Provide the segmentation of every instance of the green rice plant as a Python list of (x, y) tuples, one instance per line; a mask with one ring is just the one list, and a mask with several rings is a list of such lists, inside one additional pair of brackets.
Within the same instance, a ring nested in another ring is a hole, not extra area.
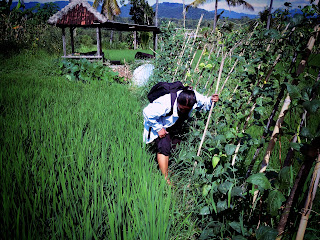
[(25, 52), (10, 59), (1, 68), (2, 84), (0, 95), (1, 152), (0, 167), (1, 181), (0, 186), (1, 196), (1, 238), (42, 238), (59, 239), (63, 238), (84, 239), (138, 239), (168, 239), (174, 231), (173, 225), (174, 219), (175, 200), (172, 196), (172, 191), (151, 161), (151, 155), (144, 147), (141, 134), (142, 130), (141, 104), (135, 96), (129, 92), (128, 86), (102, 81), (91, 81), (87, 83), (67, 81), (64, 77), (55, 74), (57, 67), (54, 60), (42, 51), (40, 55)]

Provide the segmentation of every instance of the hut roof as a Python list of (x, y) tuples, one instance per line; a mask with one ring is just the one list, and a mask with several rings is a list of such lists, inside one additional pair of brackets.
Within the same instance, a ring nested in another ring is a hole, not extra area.
[(66, 6), (55, 14), (49, 18), (48, 23), (53, 25), (76, 26), (89, 26), (93, 24), (102, 23), (107, 22), (108, 20), (105, 16), (100, 13), (87, 2), (88, 1), (82, 0), (74, 0), (71, 2)]
[(134, 24), (122, 23), (108, 20), (104, 15), (100, 13), (94, 8), (85, 0), (74, 0), (66, 6), (55, 14), (49, 18), (48, 23), (60, 27), (98, 27), (96, 26), (123, 31), (151, 31), (155, 33), (160, 33), (160, 29), (155, 26), (142, 25)]

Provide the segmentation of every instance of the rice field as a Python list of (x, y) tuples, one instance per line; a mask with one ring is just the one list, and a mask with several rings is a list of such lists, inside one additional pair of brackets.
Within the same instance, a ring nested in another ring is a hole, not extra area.
[(27, 52), (5, 60), (1, 59), (0, 123), (1, 129), (0, 187), (1, 221), (0, 239), (169, 239), (174, 230), (175, 216), (175, 200), (171, 187), (167, 186), (163, 178), (159, 173), (153, 160), (153, 156), (145, 149), (142, 140), (143, 121), (141, 114), (142, 106), (136, 96), (129, 91), (127, 86), (115, 83), (110, 85), (102, 81), (93, 81), (88, 84), (72, 82), (54, 73), (56, 60), (44, 53), (36, 54)]

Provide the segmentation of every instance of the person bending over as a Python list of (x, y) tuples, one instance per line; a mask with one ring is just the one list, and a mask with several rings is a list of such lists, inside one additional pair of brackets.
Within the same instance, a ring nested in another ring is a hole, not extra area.
[(167, 181), (170, 184), (168, 177), (168, 168), (169, 158), (172, 148), (180, 141), (177, 135), (181, 128), (182, 123), (188, 118), (193, 110), (210, 110), (212, 103), (217, 102), (219, 98), (217, 94), (215, 94), (210, 97), (203, 96), (196, 91), (191, 89), (177, 91), (177, 96), (172, 107), (171, 98), (171, 94), (166, 94), (158, 98), (146, 106), (143, 111), (144, 119), (144, 131), (143, 138), (145, 143), (147, 144), (155, 142), (157, 150), (157, 160), (159, 168)]

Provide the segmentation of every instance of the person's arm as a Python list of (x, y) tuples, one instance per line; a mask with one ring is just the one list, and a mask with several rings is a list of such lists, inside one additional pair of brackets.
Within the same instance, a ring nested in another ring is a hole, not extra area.
[[(163, 126), (162, 119), (161, 117), (166, 115), (166, 114), (170, 112), (171, 108), (171, 97), (172, 96), (168, 95), (162, 97), (154, 102), (149, 104), (145, 109), (144, 107), (143, 113), (145, 121), (153, 130), (157, 132), (161, 139), (163, 137), (167, 134), (167, 132)], [(169, 101), (169, 106), (168, 104)]]
[(216, 102), (220, 99), (219, 98), (218, 94), (213, 94), (212, 96), (208, 97), (205, 96), (201, 94), (196, 91), (194, 91), (196, 96), (197, 103), (195, 108), (198, 110), (203, 110), (201, 109), (208, 111), (210, 110), (212, 103), (212, 102)]

